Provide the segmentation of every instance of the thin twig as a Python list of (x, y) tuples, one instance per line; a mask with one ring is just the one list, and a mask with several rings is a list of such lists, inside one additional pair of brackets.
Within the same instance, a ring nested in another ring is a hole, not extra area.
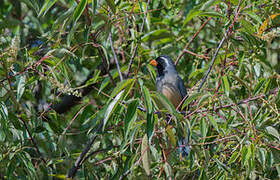
[(238, 15), (239, 15), (240, 11), (240, 7), (242, 0), (239, 0), (239, 2), (236, 10), (235, 17), (232, 23), (228, 29), (227, 30), (225, 34), (220, 42), (216, 51), (214, 54), (214, 55), (211, 61), (210, 67), (209, 67), (207, 72), (204, 76), (201, 83), (200, 84), (198, 88), (198, 91), (199, 93), (202, 87), (206, 81), (207, 78), (210, 73), (211, 69), (212, 70), (214, 63), (219, 51), (221, 48), (225, 40), (229, 38), (230, 34), (231, 31), (236, 20)]
[(206, 60), (210, 59), (208, 56), (200, 55), (193, 52), (185, 49), (184, 52), (195, 56), (202, 59), (206, 59)]
[(40, 152), (36, 142), (32, 136), (32, 135), (24, 119), (20, 118), (19, 119), (23, 122), (25, 129), (26, 129), (29, 136), (36, 150), (36, 152), (37, 152), (44, 163), (47, 164), (47, 162), (44, 158), (42, 153)]
[[(86, 147), (80, 155), (76, 161), (74, 165), (69, 171), (67, 175), (67, 178), (74, 178), (78, 170), (82, 164), (83, 161), (86, 155), (95, 141), (97, 137), (97, 135), (96, 135), (91, 138), (91, 139), (88, 143)], [(100, 131), (103, 126), (103, 120), (99, 125), (96, 130), (96, 132)]]
[(183, 50), (179, 55), (176, 60), (174, 64), (177, 65), (178, 62), (181, 58), (187, 51), (186, 51), (192, 42), (199, 33), (204, 27), (212, 18), (213, 17), (209, 17), (201, 26), (199, 29), (194, 35), (191, 39), (186, 45)]
[[(279, 88), (277, 88), (270, 91), (270, 92), (266, 94), (262, 94), (257, 96), (252, 97), (242, 100), (235, 104), (236, 103), (232, 103), (227, 105), (220, 106), (212, 110), (215, 112), (216, 112), (221, 109), (228, 108), (232, 107), (232, 106), (244, 104), (248, 103), (248, 102), (264, 98), (265, 96), (277, 93), (279, 90)], [(205, 110), (199, 110), (201, 109), (203, 105), (201, 106), (195, 110), (190, 113), (188, 113), (185, 117), (185, 118), (188, 117), (192, 116), (193, 114), (205, 112), (209, 111), (209, 109)]]
[(123, 81), (123, 78), (119, 63), (114, 49), (112, 38), (112, 32), (110, 32), (109, 37), (110, 42), (112, 51), (113, 53), (114, 59), (118, 70), (120, 81)]
[(72, 119), (64, 130), (62, 134), (62, 136), (64, 136), (69, 128), (70, 128), (74, 121), (77, 117), (89, 104), (87, 104), (81, 108)]
[[(127, 71), (125, 75), (126, 79), (128, 77), (132, 64), (133, 61), (137, 53), (137, 51), (139, 44), (140, 40), (139, 42), (138, 40), (134, 50), (130, 60), (129, 63)], [(146, 11), (144, 17), (140, 30), (140, 33), (143, 32), (144, 27), (147, 16), (149, 4), (150, 2), (150, 0), (148, 0), (146, 7)]]
[(121, 180), (125, 178), (128, 174), (132, 172), (132, 169), (140, 163), (144, 155), (149, 148), (150, 147), (145, 148), (141, 153), (141, 155), (139, 159), (137, 159), (139, 160), (135, 162), (133, 166), (120, 176), (119, 180)]

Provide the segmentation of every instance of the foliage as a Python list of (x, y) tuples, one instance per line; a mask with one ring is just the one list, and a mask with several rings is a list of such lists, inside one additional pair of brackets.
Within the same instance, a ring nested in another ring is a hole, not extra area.
[[(0, 70), (1, 94), (0, 112), (1, 116), (0, 133), (0, 179), (44, 179), (72, 177), (89, 179), (158, 178), (187, 179), (192, 178), (199, 179), (280, 179), (280, 134), (280, 98), (279, 83), (280, 63), (279, 44), (280, 6), (276, 1), (200, 0), (147, 1), (49, 0), (21, 0), (17, 1), (1, 0), (0, 5), (0, 50), (1, 66)], [(188, 90), (189, 98), (183, 103), (187, 110), (185, 114), (178, 113), (167, 99), (155, 91), (155, 71), (149, 64), (149, 60), (165, 53), (178, 61), (177, 68)], [(178, 140), (176, 134), (180, 127), (190, 130), (190, 155), (181, 159), (178, 154)], [(198, 87), (210, 66), (213, 57), (215, 62), (202, 89), (198, 92)], [(171, 123), (166, 122), (166, 114), (171, 114)], [(218, 45), (224, 37), (225, 41), (217, 52)], [(118, 70), (122, 71), (123, 81)], [(119, 70), (115, 61), (119, 63)]]

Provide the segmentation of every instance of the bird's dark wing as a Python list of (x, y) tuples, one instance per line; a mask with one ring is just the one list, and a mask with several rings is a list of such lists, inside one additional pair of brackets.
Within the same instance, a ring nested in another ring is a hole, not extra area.
[(187, 94), (186, 88), (184, 84), (184, 82), (178, 74), (178, 87), (180, 91), (182, 98), (184, 98)]

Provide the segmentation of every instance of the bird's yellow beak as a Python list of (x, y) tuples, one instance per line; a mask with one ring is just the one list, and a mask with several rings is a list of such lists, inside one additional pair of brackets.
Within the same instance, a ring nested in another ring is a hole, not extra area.
[(158, 65), (157, 61), (153, 59), (154, 60), (151, 60), (149, 64), (151, 64), (153, 66), (157, 66)]

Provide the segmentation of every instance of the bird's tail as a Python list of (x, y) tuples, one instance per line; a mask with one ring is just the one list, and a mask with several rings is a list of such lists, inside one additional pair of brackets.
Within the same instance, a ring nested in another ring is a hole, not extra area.
[(185, 157), (186, 158), (187, 158), (190, 152), (190, 143), (189, 145), (190, 137), (190, 130), (188, 127), (187, 129), (186, 132), (187, 130), (186, 136), (182, 139), (179, 140), (179, 152), (180, 160), (183, 160), (181, 159)]

